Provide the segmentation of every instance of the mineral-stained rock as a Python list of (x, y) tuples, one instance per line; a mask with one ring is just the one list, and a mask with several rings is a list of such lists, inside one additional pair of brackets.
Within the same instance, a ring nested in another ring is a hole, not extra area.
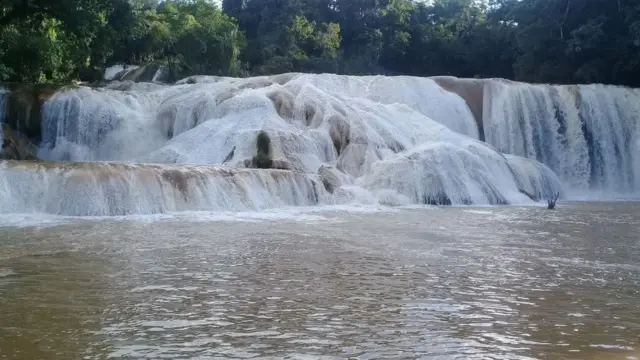
[(324, 185), (326, 190), (331, 193), (336, 189), (342, 186), (342, 181), (337, 173), (337, 169), (333, 167), (323, 165), (319, 168), (318, 173)]
[(38, 149), (36, 145), (32, 144), (26, 136), (14, 130), (7, 124), (2, 124), (2, 130), (3, 134), (2, 139), (2, 144), (0, 144), (0, 159), (7, 160), (37, 160), (37, 153)]

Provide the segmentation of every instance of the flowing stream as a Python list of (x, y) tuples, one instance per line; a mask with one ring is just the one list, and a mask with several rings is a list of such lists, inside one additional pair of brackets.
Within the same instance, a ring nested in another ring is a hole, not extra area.
[(376, 212), (349, 210), (268, 212), (224, 216), (193, 212), (164, 218), (58, 219), (56, 224), (21, 227), (0, 228), (4, 237), (0, 249), (0, 359), (133, 359), (211, 359), (216, 358), (289, 359), (419, 359), (639, 359), (640, 331), (640, 205), (622, 203), (562, 204), (555, 212), (539, 207), (489, 207), (380, 210)]

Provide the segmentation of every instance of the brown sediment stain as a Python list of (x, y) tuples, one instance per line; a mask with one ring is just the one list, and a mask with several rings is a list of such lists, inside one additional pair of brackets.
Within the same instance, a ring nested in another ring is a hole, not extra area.
[(479, 134), (480, 140), (484, 141), (485, 139), (483, 121), (484, 86), (489, 79), (477, 79), (459, 78), (451, 76), (436, 76), (429, 78), (434, 81), (443, 89), (456, 94), (462, 98), (466, 103), (475, 119)]
[(338, 156), (342, 153), (345, 148), (349, 145), (350, 141), (350, 132), (351, 128), (349, 123), (345, 117), (339, 114), (334, 114), (329, 117), (327, 121), (330, 127), (329, 132), (335, 150)]
[[(294, 114), (295, 98), (290, 92), (279, 89), (268, 92), (266, 96), (271, 100), (278, 115), (283, 119), (290, 122), (295, 118), (303, 123), (307, 127), (318, 127), (324, 119), (324, 111), (314, 100), (305, 101), (302, 105), (302, 114)], [(296, 115), (300, 116), (302, 118), (298, 119)]]
[(183, 195), (184, 198), (186, 199), (188, 195), (188, 186), (189, 180), (185, 173), (177, 170), (168, 169), (163, 171), (159, 174), (162, 180), (170, 184)]
[(289, 93), (285, 91), (279, 90), (275, 90), (268, 93), (267, 96), (273, 103), (277, 113), (282, 118), (286, 120), (293, 118), (293, 105), (294, 101), (293, 96)]
[[(81, 179), (88, 179), (100, 181), (106, 181), (117, 178), (125, 182), (129, 175), (133, 175), (141, 179), (149, 179), (158, 178), (170, 184), (182, 192), (188, 192), (191, 180), (200, 181), (206, 181), (208, 177), (232, 177), (259, 172), (266, 172), (274, 179), (284, 179), (288, 177), (296, 178), (300, 176), (316, 177), (316, 175), (286, 169), (284, 165), (279, 169), (261, 169), (233, 168), (216, 165), (139, 164), (80, 162), (47, 162), (4, 160), (0, 160), (0, 168), (12, 168), (35, 172), (57, 170), (72, 178)], [(285, 161), (277, 160), (281, 162), (286, 165)]]
[(304, 118), (306, 127), (311, 127), (315, 124), (322, 121), (323, 117), (323, 111), (314, 103), (305, 102), (304, 107)]

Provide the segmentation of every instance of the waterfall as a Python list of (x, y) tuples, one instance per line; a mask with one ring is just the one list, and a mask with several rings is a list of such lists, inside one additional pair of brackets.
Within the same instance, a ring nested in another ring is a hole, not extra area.
[(488, 81), (485, 86), (483, 122), (486, 141), (502, 152), (537, 160), (555, 171), (571, 192), (600, 191), (611, 193), (635, 193), (640, 191), (640, 161), (636, 155), (640, 149), (640, 134), (637, 129), (640, 116), (640, 91), (621, 87), (600, 85), (576, 85), (566, 86), (536, 85)]
[(2, 202), (0, 213), (49, 213), (74, 216), (103, 216), (137, 214), (151, 214), (184, 211), (239, 211), (258, 210), (286, 206), (311, 206), (328, 201), (329, 197), (322, 184), (315, 176), (278, 170), (228, 169), (208, 166), (92, 163), (40, 163), (1, 161), (0, 166), (0, 198)]
[(46, 160), (65, 161), (123, 161), (130, 160), (139, 154), (143, 154), (162, 145), (167, 139), (166, 135), (155, 121), (154, 108), (158, 102), (152, 92), (136, 91), (121, 91), (105, 89), (94, 89), (82, 87), (75, 89), (65, 89), (57, 93), (44, 104), (42, 112), (42, 141), (39, 157)]
[(321, 75), (305, 75), (298, 79), (340, 97), (352, 97), (365, 98), (377, 103), (388, 104), (402, 104), (407, 106), (461, 134), (475, 138), (479, 137), (479, 132), (473, 116), (468, 106), (462, 98), (442, 89), (435, 81), (426, 78), (403, 76), (390, 77), (384, 76), (345, 76), (325, 74)]
[[(526, 203), (528, 200), (520, 190), (518, 183), (505, 158), (491, 149), (476, 141), (463, 140), (462, 143), (436, 141), (420, 147), (407, 154), (398, 155), (375, 164), (371, 173), (364, 178), (365, 187), (376, 190), (395, 190), (399, 195), (409, 199), (409, 203), (434, 204), (495, 204)], [(521, 176), (528, 182), (532, 182), (532, 178), (543, 178), (546, 183), (548, 174), (540, 172), (534, 170)]]
[[(262, 77), (243, 79), (234, 79), (201, 77), (200, 83), (165, 87), (137, 88), (125, 90), (80, 88), (61, 91), (45, 103), (43, 111), (43, 150), (40, 155), (43, 159), (61, 161), (128, 161), (139, 157), (156, 162), (220, 163), (231, 147), (246, 148), (246, 137), (265, 127), (290, 133), (293, 126), (315, 127), (314, 123), (333, 116), (328, 122), (345, 123), (341, 119), (347, 111), (356, 117), (364, 111), (386, 111), (385, 118), (361, 127), (389, 128), (394, 127), (390, 119), (402, 124), (401, 112), (389, 113), (389, 107), (405, 106), (462, 134), (477, 138), (478, 131), (474, 118), (463, 99), (441, 89), (433, 80), (421, 78), (355, 77), (349, 76), (296, 74), (282, 86), (275, 78)], [(218, 128), (220, 135), (209, 140), (224, 142), (215, 149), (207, 149), (207, 154), (200, 153), (190, 144), (174, 142), (171, 147), (152, 155), (151, 151), (158, 150), (168, 140), (205, 122), (216, 122), (207, 126)], [(316, 159), (316, 163), (327, 161), (327, 154)], [(403, 142), (412, 142), (409, 135), (403, 137)], [(281, 149), (288, 152), (297, 149)], [(225, 132), (228, 138), (221, 138)], [(242, 137), (236, 140), (228, 137)]]
[[(43, 212), (68, 215), (105, 215), (148, 214), (181, 211), (244, 211), (286, 206), (356, 203), (413, 204), (509, 204), (532, 202), (524, 193), (534, 194), (541, 199), (563, 189), (553, 171), (534, 160), (504, 156), (492, 146), (479, 140), (477, 121), (463, 98), (442, 88), (433, 80), (424, 78), (317, 74), (282, 74), (252, 78), (192, 77), (171, 85), (125, 82), (114, 82), (103, 88), (77, 87), (63, 89), (47, 100), (42, 109), (42, 132), (39, 155), (46, 163), (3, 163), (0, 167), (0, 201), (4, 212)], [(253, 170), (257, 135), (264, 131), (270, 139), (270, 155), (274, 168), (287, 170)]]

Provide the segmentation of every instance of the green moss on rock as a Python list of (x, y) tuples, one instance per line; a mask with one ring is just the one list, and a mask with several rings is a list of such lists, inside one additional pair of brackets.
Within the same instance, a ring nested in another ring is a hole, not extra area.
[(270, 138), (266, 132), (261, 130), (258, 134), (256, 142), (258, 155), (259, 154), (263, 154), (270, 158), (271, 155), (270, 142), (271, 142)]
[(273, 167), (273, 161), (271, 157), (270, 138), (265, 131), (260, 131), (257, 136), (256, 141), (257, 152), (252, 161), (255, 167), (264, 169)]

